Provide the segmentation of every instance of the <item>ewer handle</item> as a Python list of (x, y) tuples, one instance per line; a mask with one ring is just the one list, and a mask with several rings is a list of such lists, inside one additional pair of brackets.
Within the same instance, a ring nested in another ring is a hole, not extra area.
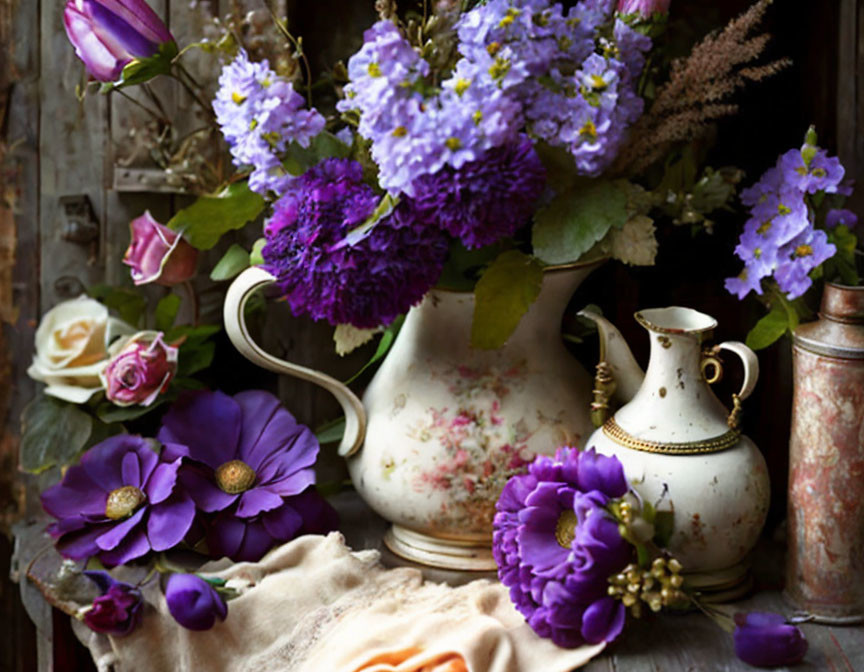
[(365, 438), (367, 420), (365, 410), (359, 398), (344, 384), (332, 377), (318, 371), (282, 360), (264, 351), (250, 336), (245, 319), (245, 306), (252, 294), (257, 290), (272, 284), (275, 280), (271, 274), (259, 267), (251, 267), (242, 272), (232, 283), (227, 293), (224, 305), (224, 320), (226, 332), (236, 349), (244, 356), (256, 365), (279, 374), (285, 374), (314, 383), (328, 390), (339, 402), (345, 414), (346, 420), (345, 432), (338, 449), (339, 455), (349, 457), (359, 450)]
[(716, 354), (723, 350), (729, 351), (739, 356), (742, 361), (744, 370), (744, 378), (741, 390), (737, 394), (733, 394), (733, 408), (728, 419), (729, 426), (734, 429), (738, 428), (742, 406), (742, 402), (750, 396), (754, 390), (759, 377), (759, 365), (758, 358), (754, 351), (743, 343), (736, 341), (728, 341), (713, 347), (708, 355), (703, 361), (703, 373), (705, 369), (706, 363), (717, 367), (716, 375), (708, 382), (714, 382), (719, 379), (722, 374), (719, 362), (711, 356)]

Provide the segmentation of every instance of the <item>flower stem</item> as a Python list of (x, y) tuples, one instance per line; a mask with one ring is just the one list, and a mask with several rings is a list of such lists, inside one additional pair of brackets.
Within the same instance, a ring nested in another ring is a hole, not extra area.
[(191, 302), (193, 309), (193, 326), (197, 327), (199, 322), (200, 316), (199, 312), (200, 308), (197, 294), (190, 280), (183, 281), (183, 286)]
[(132, 97), (120, 88), (116, 88), (112, 90), (117, 93), (129, 101), (143, 110), (161, 124), (168, 124), (167, 118), (161, 115), (141, 102)]
[(208, 123), (215, 126), (215, 119), (212, 106), (205, 102), (195, 88), (201, 89), (196, 80), (181, 63), (175, 62), (177, 72), (174, 77), (205, 113), (208, 118)]

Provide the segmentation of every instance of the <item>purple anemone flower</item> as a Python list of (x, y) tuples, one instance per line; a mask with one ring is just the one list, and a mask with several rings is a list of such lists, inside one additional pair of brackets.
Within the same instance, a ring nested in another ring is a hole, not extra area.
[(166, 550), (181, 542), (189, 530), (195, 516), (195, 503), (182, 488), (177, 487), (177, 476), (182, 460), (169, 446), (161, 452), (154, 450), (152, 442), (136, 436), (120, 435), (106, 440), (88, 450), (81, 458), (80, 464), (69, 468), (60, 483), (44, 491), (41, 496), (43, 509), (59, 520), (49, 527), (50, 534), (55, 537), (57, 550), (65, 557), (80, 561), (95, 556), (107, 567), (112, 567), (143, 556), (149, 552)]
[(325, 533), (335, 528), (335, 512), (314, 489), (315, 475), (313, 467), (320, 447), (311, 430), (298, 423), (273, 394), (253, 389), (231, 397), (221, 392), (204, 392), (189, 394), (175, 403), (164, 417), (158, 436), (160, 441), (174, 443), (190, 459), (180, 472), (180, 481), (202, 511), (215, 514), (205, 525), (210, 553), (216, 556), (226, 556), (236, 561), (256, 561), (274, 545), (291, 539), (301, 533)]
[(100, 589), (100, 595), (95, 598), (90, 608), (83, 614), (83, 622), (94, 631), (119, 636), (123, 636), (133, 631), (140, 621), (143, 599), (141, 591), (135, 586), (123, 582), (117, 581), (106, 572), (101, 570), (82, 572)]
[(493, 553), (499, 568), (499, 579), (509, 588), (512, 601), (538, 635), (552, 639), (558, 645), (568, 647), (614, 640), (623, 629), (626, 613), (625, 605), (607, 595), (609, 578), (625, 567), (633, 557), (632, 547), (620, 534), (618, 524), (605, 510), (611, 499), (623, 496), (628, 488), (621, 463), (615, 458), (600, 455), (593, 449), (583, 452), (570, 448), (561, 448), (553, 457), (539, 456), (530, 466), (527, 474), (514, 476), (506, 485), (498, 502), (493, 535)]
[(735, 614), (736, 627), (733, 635), (736, 655), (745, 662), (756, 667), (771, 667), (792, 665), (802, 660), (808, 649), (808, 643), (800, 629), (794, 625), (788, 624), (782, 615), (770, 612), (752, 612), (746, 613)]

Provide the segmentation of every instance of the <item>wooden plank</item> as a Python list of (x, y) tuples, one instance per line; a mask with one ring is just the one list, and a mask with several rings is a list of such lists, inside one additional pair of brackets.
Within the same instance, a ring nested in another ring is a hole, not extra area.
[[(860, 0), (840, 0), (840, 15), (837, 44), (838, 68), (838, 84), (836, 111), (838, 152), (848, 176), (860, 183), (864, 166), (864, 107), (860, 105), (861, 93), (864, 89), (864, 41), (859, 39), (862, 34), (864, 21), (864, 3)], [(849, 202), (851, 208), (860, 210), (864, 202), (864, 190), (858, 189)]]

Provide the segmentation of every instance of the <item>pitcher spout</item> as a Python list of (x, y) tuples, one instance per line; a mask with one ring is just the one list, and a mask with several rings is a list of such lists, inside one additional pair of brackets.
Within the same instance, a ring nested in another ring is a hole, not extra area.
[(597, 313), (588, 309), (584, 309), (578, 314), (593, 321), (597, 325), (600, 342), (600, 371), (610, 377), (608, 388), (611, 392), (611, 396), (619, 403), (626, 404), (633, 398), (643, 382), (645, 374), (635, 359), (630, 348), (619, 330), (608, 320)]

